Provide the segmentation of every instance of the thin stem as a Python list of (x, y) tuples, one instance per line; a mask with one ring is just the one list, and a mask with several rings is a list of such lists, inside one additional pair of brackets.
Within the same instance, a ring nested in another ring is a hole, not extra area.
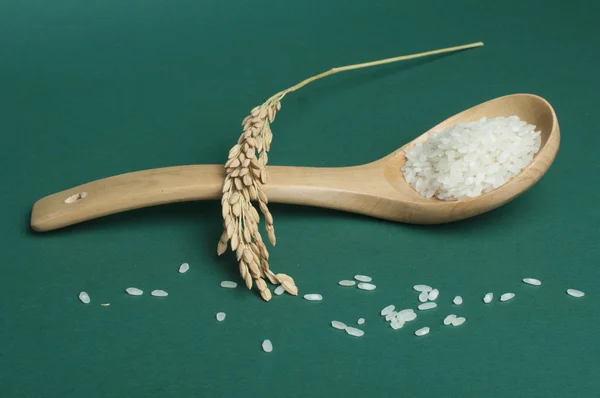
[(277, 94), (273, 98), (281, 95), (280, 99), (289, 92), (293, 92), (314, 81), (328, 76), (337, 73), (345, 71), (359, 69), (405, 60), (418, 58), (438, 54), (458, 51), (477, 47), (484, 46), (484, 42), (479, 42), (458, 46), (445, 48), (436, 50), (413, 54), (395, 57), (376, 61), (333, 68), (327, 71), (306, 79), (292, 87)]

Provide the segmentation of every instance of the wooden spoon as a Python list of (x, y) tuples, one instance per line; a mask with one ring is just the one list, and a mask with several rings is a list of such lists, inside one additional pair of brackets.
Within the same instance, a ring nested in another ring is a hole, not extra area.
[[(494, 99), (466, 110), (447, 119), (429, 130), (437, 131), (460, 122), (474, 121), (483, 117), (516, 116), (529, 123), (537, 126), (536, 130), (541, 131), (541, 148), (530, 164), (508, 182), (497, 189), (472, 199), (457, 201), (446, 201), (427, 199), (416, 192), (405, 180), (401, 171), (406, 159), (403, 150), (417, 142), (426, 140), (426, 133), (382, 159), (360, 166), (333, 168), (315, 168), (267, 166), (271, 178), (263, 188), (270, 201), (275, 202), (315, 206), (347, 211), (400, 222), (420, 224), (445, 223), (463, 219), (489, 211), (515, 198), (536, 183), (549, 168), (557, 153), (560, 140), (559, 126), (555, 112), (549, 103), (541, 97), (528, 94), (515, 94)], [(223, 165), (191, 165), (162, 168), (128, 173), (87, 183), (43, 198), (34, 204), (31, 219), (31, 227), (37, 231), (49, 231), (99, 217), (129, 210), (168, 203), (220, 198), (224, 174)]]

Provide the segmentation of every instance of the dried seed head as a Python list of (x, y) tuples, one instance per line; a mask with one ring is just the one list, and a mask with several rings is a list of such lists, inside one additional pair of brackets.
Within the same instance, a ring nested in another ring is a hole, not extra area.
[(245, 281), (248, 271), (247, 267), (244, 262), (240, 262), (239, 265), (240, 274)]
[[(253, 185), (248, 188), (249, 190), (249, 195), (251, 200), (257, 200), (258, 198), (258, 193), (255, 187)], [(259, 221), (257, 220), (256, 220), (257, 222)]]
[(230, 149), (228, 157), (229, 159), (237, 157), (239, 154), (241, 149), (240, 145), (236, 145)]
[(268, 199), (266, 195), (262, 190), (258, 190), (258, 194), (260, 202), (264, 203), (265, 205), (268, 204)]
[[(266, 222), (268, 225), (272, 225), (273, 223), (273, 219), (272, 215), (268, 209), (267, 210), (264, 214)], [(234, 209), (234, 213), (235, 215), (235, 211)], [(235, 206), (234, 207), (235, 209)]]
[(267, 303), (272, 297), (272, 295), (269, 289), (267, 288), (263, 290), (260, 290), (260, 294), (264, 301), (265, 300)]
[(235, 217), (239, 217), (241, 213), (241, 207), (240, 202), (238, 202), (234, 204), (232, 208), (232, 211)]
[(260, 178), (262, 183), (265, 184), (267, 183), (268, 179), (268, 174), (266, 169), (262, 169), (264, 170), (261, 170)]
[(239, 261), (241, 260), (245, 249), (245, 245), (241, 244), (237, 247), (236, 252), (236, 257), (237, 261)]
[(258, 289), (262, 291), (262, 290), (267, 289), (267, 287), (266, 282), (262, 279), (257, 279), (255, 283)]
[(235, 186), (238, 191), (241, 191), (243, 188), (243, 183), (241, 179), (237, 178), (235, 178), (234, 181)]
[(231, 188), (231, 183), (232, 185), (231, 179), (228, 178), (230, 177), (227, 177), (223, 186), (222, 191), (223, 193), (227, 191)]
[(267, 234), (270, 242), (274, 247), (276, 244), (276, 238), (273, 226), (269, 225), (270, 226), (266, 226)]
[(272, 107), (268, 107), (270, 108), (267, 108), (267, 113), (269, 121), (272, 123), (274, 119), (275, 115), (274, 111)]
[[(243, 180), (244, 185), (246, 185), (248, 187), (252, 186), (253, 181), (251, 177), (248, 175), (244, 175)], [(246, 170), (248, 170), (247, 168)]]
[(288, 293), (295, 296), (298, 294), (298, 290), (296, 286), (292, 281), (292, 283), (285, 281), (281, 283), (281, 284)]
[(220, 241), (218, 242), (217, 253), (219, 256), (223, 254), (227, 249), (227, 243), (222, 241)]
[(251, 241), (251, 234), (248, 228), (244, 228), (243, 234), (244, 240), (246, 243), (250, 243)]
[(251, 202), (250, 201), (250, 195), (247, 187), (243, 187), (242, 192), (244, 198), (247, 203)]
[(278, 284), (280, 283), (279, 281), (273, 272), (267, 269), (265, 272), (266, 277), (269, 279), (270, 283), (274, 284)]
[(227, 217), (229, 215), (230, 211), (230, 206), (227, 202), (222, 205), (222, 214), (223, 218)]
[(243, 257), (246, 263), (252, 263), (253, 261), (252, 250), (246, 247), (244, 250)]
[(240, 193), (236, 192), (235, 191), (231, 197), (230, 196), (229, 203), (230, 205), (234, 205), (235, 204), (239, 201), (240, 197)]
[(232, 251), (235, 251), (237, 248), (239, 243), (239, 239), (237, 233), (234, 233), (231, 238), (231, 247)]

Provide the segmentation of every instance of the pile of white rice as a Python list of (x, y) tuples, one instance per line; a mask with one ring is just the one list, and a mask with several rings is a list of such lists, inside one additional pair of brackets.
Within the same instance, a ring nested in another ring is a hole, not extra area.
[(475, 197), (499, 187), (516, 175), (531, 162), (534, 156), (539, 150), (541, 142), (540, 132), (535, 132), (535, 126), (522, 122), (517, 116), (491, 118), (483, 118), (479, 121), (457, 124), (441, 132), (432, 132), (425, 143), (418, 143), (411, 148), (405, 150), (407, 161), (402, 169), (405, 179), (419, 193), (427, 198), (435, 196), (442, 200), (461, 200)]

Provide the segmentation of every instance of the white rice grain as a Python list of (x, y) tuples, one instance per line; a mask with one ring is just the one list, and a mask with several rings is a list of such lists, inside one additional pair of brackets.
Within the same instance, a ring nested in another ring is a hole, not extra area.
[(432, 289), (433, 288), (427, 285), (418, 284), (420, 285), (414, 285), (413, 288), (415, 291), (420, 292), (430, 292)]
[(443, 321), (443, 324), (447, 326), (451, 324), (457, 317), (455, 314), (451, 314), (447, 316), (446, 316)]
[(391, 321), (398, 316), (396, 311), (392, 311), (385, 316), (385, 320), (387, 321)]
[(391, 312), (395, 310), (395, 306), (393, 305), (389, 305), (387, 306), (381, 310), (381, 315), (384, 316), (385, 316)]
[(369, 291), (374, 290), (376, 289), (376, 285), (369, 283), (362, 283), (362, 282), (358, 284), (358, 288), (362, 290), (366, 290)]
[(463, 324), (466, 320), (466, 318), (464, 317), (457, 317), (452, 321), (452, 325), (455, 326), (459, 326)]
[(404, 325), (406, 323), (402, 320), (396, 320), (398, 319), (394, 320), (390, 323), (391, 328), (395, 330), (401, 329)]
[(437, 289), (433, 289), (433, 290), (429, 292), (428, 296), (428, 300), (433, 301), (434, 301), (438, 298), (439, 294), (439, 290)]
[(274, 291), (275, 296), (276, 295), (280, 295), (284, 293), (285, 289), (282, 285), (278, 286)]
[(453, 303), (456, 305), (461, 305), (463, 302), (463, 298), (461, 296), (457, 296), (453, 299)]
[(426, 303), (420, 304), (418, 307), (419, 310), (427, 310), (432, 309), (437, 307), (437, 304), (434, 302), (428, 302)]
[(584, 292), (579, 290), (573, 289), (567, 289), (567, 294), (573, 297), (579, 298), (584, 296), (585, 294)]
[(168, 295), (168, 293), (166, 291), (162, 290), (153, 290), (151, 293), (152, 296), (159, 297), (167, 297)]
[(419, 294), (418, 299), (421, 303), (424, 303), (428, 301), (429, 297), (429, 293), (424, 291)]
[(429, 333), (430, 332), (430, 328), (428, 327), (424, 327), (422, 328), (421, 328), (416, 331), (415, 330), (415, 335), (419, 337), (423, 336)]
[(345, 330), (347, 327), (348, 326), (344, 323), (339, 321), (333, 321), (332, 320), (331, 325), (333, 328), (341, 330)]
[(126, 289), (126, 293), (133, 296), (139, 296), (143, 294), (143, 291), (140, 289), (134, 287), (130, 287)]
[(364, 331), (361, 330), (353, 327), (348, 327), (344, 330), (346, 330), (347, 334), (352, 335), (350, 336), (360, 337), (364, 335)]
[(357, 324), (360, 325), (364, 324), (365, 323), (365, 319), (364, 318), (360, 318), (357, 320)]
[(417, 314), (411, 309), (401, 310), (397, 315), (397, 318), (401, 318), (403, 321), (408, 322), (412, 321), (417, 318)]
[(356, 285), (356, 282), (352, 280), (342, 280), (337, 283), (341, 286), (343, 286), (347, 287)]
[(493, 293), (489, 292), (491, 293), (487, 293), (483, 298), (484, 303), (489, 304), (493, 299)]
[(232, 281), (222, 281), (220, 284), (221, 287), (226, 288), (236, 288), (238, 284)]
[(89, 304), (91, 301), (91, 300), (88, 294), (84, 291), (83, 291), (81, 292), (80, 292), (79, 296), (78, 296), (81, 302), (85, 304)]
[(522, 281), (527, 284), (535, 286), (539, 286), (543, 283), (539, 280), (534, 278), (524, 278)]
[(272, 352), (273, 348), (272, 342), (268, 339), (265, 339), (262, 343), (262, 347), (263, 351), (268, 353)]
[(184, 263), (180, 265), (179, 269), (179, 273), (182, 273), (180, 274), (186, 273), (189, 269), (190, 268), (188, 263)]
[(221, 322), (225, 320), (226, 316), (226, 313), (224, 312), (218, 312), (216, 315), (216, 317), (217, 321)]
[(323, 299), (322, 295), (318, 294), (306, 294), (303, 296), (305, 300), (312, 301), (319, 301)]
[(354, 278), (355, 279), (360, 282), (371, 282), (372, 280), (372, 278), (368, 276), (362, 275), (355, 275)]
[(505, 293), (500, 296), (500, 301), (503, 302), (510, 300), (515, 297), (515, 294), (513, 293)]

